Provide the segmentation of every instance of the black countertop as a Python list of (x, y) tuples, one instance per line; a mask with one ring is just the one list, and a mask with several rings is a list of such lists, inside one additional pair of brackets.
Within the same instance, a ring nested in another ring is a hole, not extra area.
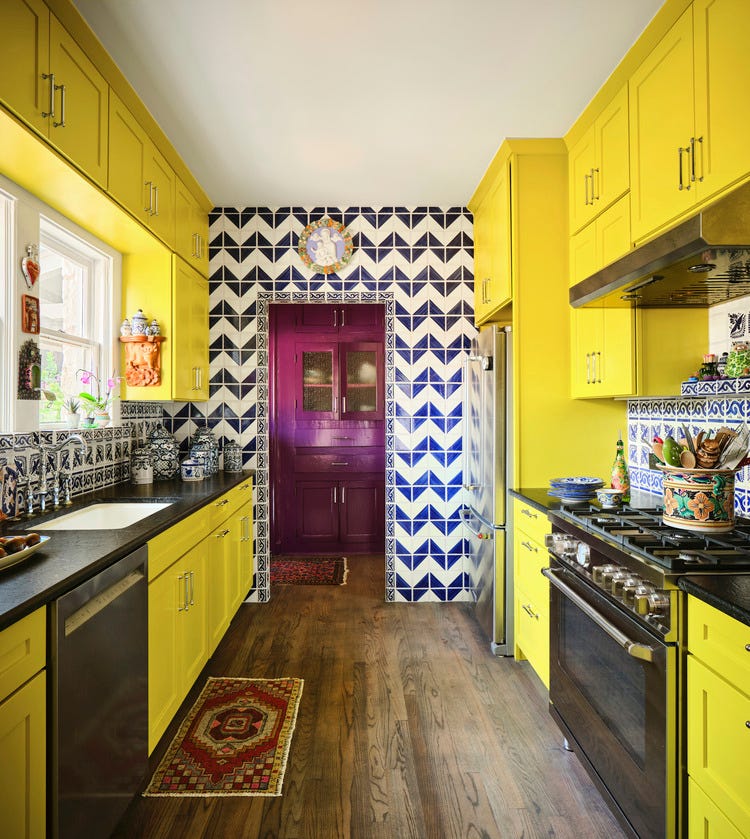
[(41, 606), (50, 602), (142, 545), (146, 542), (253, 475), (252, 470), (239, 473), (221, 473), (199, 482), (162, 481), (147, 485), (120, 484), (75, 498), (73, 506), (57, 510), (44, 516), (16, 523), (7, 522), (7, 534), (34, 531), (34, 525), (84, 507), (91, 502), (119, 500), (146, 501), (168, 499), (173, 500), (170, 506), (128, 527), (110, 530), (47, 530), (39, 532), (51, 537), (44, 546), (16, 565), (0, 569), (0, 630)]
[(730, 575), (719, 575), (683, 576), (678, 581), (679, 588), (691, 595), (695, 596), (728, 615), (745, 624), (750, 626), (750, 574), (732, 574)]
[[(510, 489), (509, 494), (514, 497), (527, 502), (544, 513), (561, 509), (561, 502), (556, 498), (548, 494), (548, 487), (541, 488), (528, 488)], [(634, 508), (652, 509), (656, 506), (660, 506), (662, 502), (662, 496), (636, 490), (632, 490), (629, 505)], [(594, 499), (591, 503), (595, 508), (599, 504)]]

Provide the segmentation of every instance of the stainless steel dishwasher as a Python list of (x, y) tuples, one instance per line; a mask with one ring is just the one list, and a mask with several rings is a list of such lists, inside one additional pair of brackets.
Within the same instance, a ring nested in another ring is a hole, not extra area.
[(143, 546), (54, 602), (51, 614), (52, 661), (51, 710), (51, 834), (55, 839), (108, 838), (144, 778), (148, 759), (147, 548)]

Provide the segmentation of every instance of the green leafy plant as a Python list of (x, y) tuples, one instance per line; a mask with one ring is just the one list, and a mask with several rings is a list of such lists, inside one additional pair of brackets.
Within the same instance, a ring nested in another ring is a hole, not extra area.
[(99, 377), (92, 372), (84, 369), (79, 369), (78, 373), (83, 384), (92, 384), (92, 390), (95, 386), (95, 394), (87, 391), (83, 391), (79, 393), (79, 397), (84, 400), (89, 414), (95, 410), (104, 411), (108, 411), (112, 401), (117, 395), (113, 393), (113, 389), (121, 382), (122, 377), (114, 375), (107, 379), (107, 389), (103, 397), (101, 394)]
[(68, 413), (75, 414), (80, 410), (81, 404), (79, 400), (75, 397), (67, 397), (63, 402), (63, 407)]

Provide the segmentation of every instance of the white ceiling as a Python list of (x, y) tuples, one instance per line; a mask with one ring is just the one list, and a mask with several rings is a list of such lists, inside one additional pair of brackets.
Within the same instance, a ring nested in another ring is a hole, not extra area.
[(498, 147), (505, 137), (560, 137), (569, 128), (659, 8), (661, 0), (359, 0), (317, 3), (299, 0), (73, 0), (214, 203), (221, 206), (465, 205)]

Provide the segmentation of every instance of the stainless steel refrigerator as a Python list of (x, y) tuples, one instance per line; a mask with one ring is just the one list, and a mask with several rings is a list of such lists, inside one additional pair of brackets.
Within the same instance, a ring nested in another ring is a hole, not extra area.
[(492, 325), (481, 328), (464, 363), (463, 510), (471, 591), (476, 605), (476, 617), (486, 633), (495, 655), (513, 655), (513, 595), (512, 552), (507, 525), (506, 492), (512, 476), (512, 447), (510, 437), (512, 427), (511, 398), (511, 377), (512, 363), (510, 327)]

